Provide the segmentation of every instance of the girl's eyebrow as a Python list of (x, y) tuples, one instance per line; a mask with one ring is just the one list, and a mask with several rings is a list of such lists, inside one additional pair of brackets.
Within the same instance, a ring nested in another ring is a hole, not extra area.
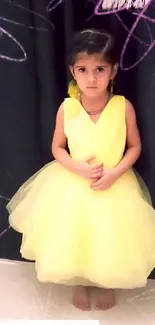
[(98, 67), (104, 67), (105, 68), (109, 66), (107, 65), (100, 64), (100, 65), (95, 66)]
[[(97, 65), (96, 68), (100, 67), (107, 68), (109, 66), (101, 64), (99, 65)], [(86, 67), (86, 65), (75, 65), (76, 68)]]

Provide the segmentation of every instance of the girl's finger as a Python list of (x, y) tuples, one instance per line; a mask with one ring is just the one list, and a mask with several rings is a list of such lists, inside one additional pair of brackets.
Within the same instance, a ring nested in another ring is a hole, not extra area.
[(100, 172), (94, 173), (91, 174), (91, 178), (96, 178), (96, 179), (101, 177), (103, 173), (102, 172), (101, 170)]
[(103, 167), (101, 167), (97, 168), (91, 169), (91, 173), (92, 175), (96, 173), (102, 173), (103, 171)]
[(96, 190), (101, 188), (101, 186), (97, 186), (94, 184), (92, 184), (92, 188)]
[(104, 181), (99, 178), (94, 184), (94, 186), (98, 187), (99, 186), (103, 186), (102, 182)]
[(98, 187), (93, 187), (92, 185), (92, 189), (96, 191), (102, 190), (102, 188)]
[(101, 179), (99, 179), (91, 185), (94, 187), (92, 188), (97, 189), (103, 189), (105, 187), (103, 183), (102, 184)]
[(103, 163), (101, 164), (91, 165), (91, 169), (94, 170), (102, 168), (103, 170)]

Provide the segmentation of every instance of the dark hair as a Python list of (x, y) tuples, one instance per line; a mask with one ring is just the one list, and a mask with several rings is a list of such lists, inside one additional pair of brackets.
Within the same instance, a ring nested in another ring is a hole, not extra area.
[(70, 48), (68, 52), (68, 65), (73, 66), (75, 63), (77, 55), (80, 53), (86, 52), (88, 54), (93, 55), (91, 54), (102, 53), (103, 55), (105, 60), (109, 63), (113, 65), (117, 63), (118, 61), (118, 54), (116, 48), (115, 40), (113, 36), (109, 33), (106, 31), (102, 30), (90, 29), (86, 29), (75, 34), (70, 45)]

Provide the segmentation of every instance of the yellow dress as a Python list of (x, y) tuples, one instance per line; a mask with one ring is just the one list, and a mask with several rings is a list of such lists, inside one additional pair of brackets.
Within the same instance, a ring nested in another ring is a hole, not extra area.
[[(91, 189), (89, 180), (83, 178), (69, 171), (58, 162), (54, 161), (45, 166), (22, 186), (9, 203), (7, 207), (10, 213), (10, 224), (17, 231), (23, 234), (21, 253), (24, 258), (35, 261), (37, 276), (40, 281), (67, 284), (84, 284), (110, 288), (134, 288), (146, 285), (147, 278), (155, 265), (155, 211), (145, 197), (135, 174), (132, 169), (119, 178), (109, 189), (102, 191), (95, 191)], [(114, 96), (109, 102), (100, 116), (99, 120), (94, 124), (80, 103), (76, 98), (69, 98), (64, 101), (64, 128), (72, 158), (77, 161), (84, 161), (91, 156), (95, 156), (95, 162), (103, 162), (105, 169), (111, 168), (118, 164), (123, 157), (126, 141), (125, 104), (125, 98), (120, 96)]]

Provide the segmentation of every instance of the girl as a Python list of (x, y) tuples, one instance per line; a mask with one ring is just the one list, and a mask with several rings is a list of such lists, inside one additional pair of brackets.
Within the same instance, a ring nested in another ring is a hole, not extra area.
[[(91, 306), (88, 288), (95, 287), (97, 291), (96, 304), (96, 309), (106, 309), (112, 307), (115, 302), (115, 288), (133, 288), (145, 286), (149, 275), (155, 264), (155, 212), (143, 193), (132, 167), (140, 155), (141, 145), (134, 109), (131, 103), (123, 97), (112, 94), (112, 86), (118, 67), (114, 40), (112, 36), (106, 32), (95, 30), (85, 30), (75, 35), (69, 55), (69, 66), (75, 82), (71, 84), (69, 90), (70, 98), (65, 99), (58, 111), (52, 147), (52, 151), (56, 161), (48, 164), (21, 187), (6, 208), (11, 212), (10, 223), (14, 229), (23, 234), (21, 253), (24, 258), (36, 261), (37, 276), (40, 281), (67, 284), (76, 286), (73, 302), (75, 306), (83, 310), (89, 310)], [(69, 148), (69, 155), (66, 149), (67, 143)]]

